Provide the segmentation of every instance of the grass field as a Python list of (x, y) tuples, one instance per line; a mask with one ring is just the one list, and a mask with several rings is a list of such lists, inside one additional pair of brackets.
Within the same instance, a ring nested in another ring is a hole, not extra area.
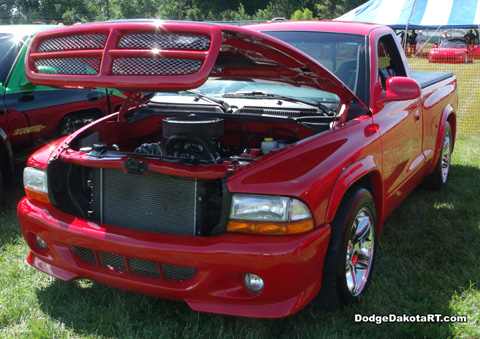
[[(340, 312), (323, 314), (307, 308), (287, 319), (275, 320), (247, 319), (193, 312), (185, 303), (153, 298), (119, 290), (84, 280), (69, 283), (56, 280), (30, 267), (25, 261), (28, 251), (18, 227), (15, 206), (23, 194), (20, 184), (9, 190), (1, 207), (0, 228), (0, 338), (241, 338), (317, 338), (321, 337), (410, 338), (480, 337), (480, 210), (479, 198), (480, 186), (480, 137), (460, 136), (457, 142), (448, 185), (440, 192), (430, 192), (420, 188), (413, 192), (393, 215), (386, 222), (380, 242), (374, 279), (370, 289), (360, 304), (353, 305)], [(447, 315), (464, 315), (468, 317), (468, 323), (440, 323), (362, 324), (354, 322), (355, 314), (370, 315), (391, 315), (424, 315), (428, 313)]]
[(412, 70), (446, 72), (452, 72), (456, 75), (458, 82), (459, 101), (458, 122), (458, 132), (461, 134), (480, 136), (480, 60), (475, 60), (473, 63), (463, 64), (429, 63), (427, 58), (408, 58), (408, 62)]

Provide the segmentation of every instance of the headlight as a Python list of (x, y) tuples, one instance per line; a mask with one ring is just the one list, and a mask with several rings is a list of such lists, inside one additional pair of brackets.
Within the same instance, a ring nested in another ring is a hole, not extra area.
[(232, 196), (232, 205), (230, 217), (232, 219), (254, 220), (263, 221), (288, 221), (288, 207), (290, 199), (285, 197), (253, 195), (241, 195), (237, 194)]
[(233, 194), (230, 216), (230, 221), (227, 226), (227, 231), (232, 232), (266, 234), (293, 234), (305, 232), (313, 229), (313, 221), (312, 216), (307, 206), (299, 200), (294, 198), (277, 196), (239, 194)]
[(46, 172), (42, 170), (32, 167), (26, 167), (24, 170), (23, 180), (25, 189), (27, 195), (38, 200), (50, 203), (48, 196), (48, 184)]

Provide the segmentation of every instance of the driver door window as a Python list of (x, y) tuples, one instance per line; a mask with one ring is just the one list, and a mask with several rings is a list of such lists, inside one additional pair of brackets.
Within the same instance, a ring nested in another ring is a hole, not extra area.
[(382, 85), (383, 89), (387, 88), (386, 87), (386, 80), (393, 76), (406, 76), (405, 69), (393, 37), (394, 36), (389, 35), (385, 35), (379, 39), (377, 46), (378, 64), (378, 70)]

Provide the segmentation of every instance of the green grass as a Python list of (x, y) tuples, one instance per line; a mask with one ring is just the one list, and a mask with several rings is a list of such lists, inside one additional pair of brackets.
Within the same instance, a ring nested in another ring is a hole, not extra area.
[[(460, 136), (457, 142), (448, 184), (441, 192), (430, 192), (420, 188), (414, 191), (385, 223), (378, 250), (376, 268), (372, 285), (360, 304), (352, 305), (340, 312), (324, 313), (307, 308), (287, 319), (273, 320), (248, 319), (194, 312), (185, 303), (154, 298), (119, 290), (86, 280), (71, 282), (59, 281), (30, 267), (26, 262), (28, 251), (18, 227), (15, 206), (22, 195), (21, 187), (16, 187), (8, 192), (1, 207), (0, 228), (0, 338), (157, 338), (291, 338), (348, 337), (381, 338), (386, 337), (411, 338), (480, 337), (480, 210), (479, 198), (480, 186), (480, 137)], [(391, 313), (412, 315), (432, 313), (447, 315), (467, 315), (468, 323), (446, 323), (360, 324), (354, 322), (354, 315), (386, 315)]]
[(480, 60), (476, 60), (472, 63), (464, 64), (429, 63), (427, 58), (408, 58), (408, 62), (412, 70), (446, 72), (453, 72), (457, 77), (459, 100), (457, 116), (458, 122), (457, 130), (460, 134), (475, 135), (480, 135), (480, 88), (478, 80), (480, 77)]

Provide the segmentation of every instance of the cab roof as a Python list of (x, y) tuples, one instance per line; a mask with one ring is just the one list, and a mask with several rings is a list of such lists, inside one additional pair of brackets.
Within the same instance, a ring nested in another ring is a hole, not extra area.
[(350, 34), (363, 35), (368, 36), (373, 29), (385, 26), (383, 25), (367, 23), (336, 21), (277, 21), (275, 22), (271, 22), (259, 24), (247, 25), (243, 27), (259, 32), (266, 31), (311, 31), (332, 32)]

